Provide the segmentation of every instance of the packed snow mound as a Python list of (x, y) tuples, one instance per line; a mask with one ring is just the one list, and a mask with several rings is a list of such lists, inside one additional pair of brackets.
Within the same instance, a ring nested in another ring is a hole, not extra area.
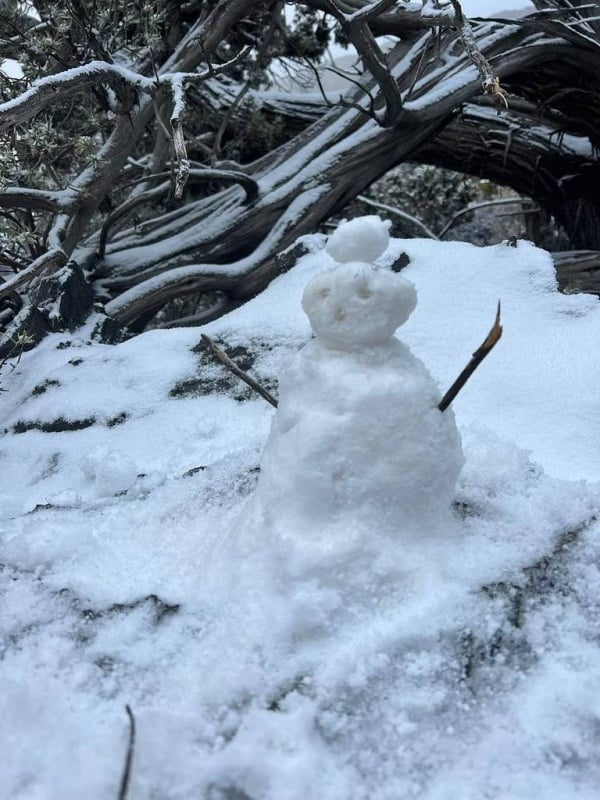
[(302, 306), (310, 321), (313, 331), (325, 346), (338, 350), (354, 350), (360, 347), (370, 347), (388, 342), (399, 326), (405, 322), (416, 307), (417, 295), (413, 285), (398, 274), (363, 263), (348, 263), (342, 267), (327, 271), (314, 278), (304, 290)]
[(136, 480), (138, 471), (135, 464), (129, 456), (117, 450), (112, 450), (105, 445), (98, 445), (85, 455), (81, 463), (81, 469), (84, 474), (94, 485), (94, 491), (97, 497), (109, 497), (128, 490), (132, 487)]
[(326, 252), (336, 261), (340, 263), (357, 262), (374, 262), (385, 252), (389, 245), (389, 230), (392, 224), (388, 221), (383, 221), (376, 215), (367, 215), (340, 224), (329, 238), (326, 247)]

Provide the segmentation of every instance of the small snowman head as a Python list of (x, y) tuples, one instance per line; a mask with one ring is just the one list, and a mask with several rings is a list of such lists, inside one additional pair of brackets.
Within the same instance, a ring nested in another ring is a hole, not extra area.
[(342, 263), (350, 263), (363, 262), (372, 263), (383, 254), (388, 247), (390, 222), (381, 220), (377, 215), (368, 215), (340, 223), (334, 232), (329, 236), (326, 247), (326, 252), (336, 261)]
[(413, 285), (396, 273), (364, 263), (347, 263), (319, 275), (310, 282), (303, 293), (302, 306), (319, 341), (330, 349), (349, 351), (383, 344), (389, 341), (398, 327), (406, 321), (416, 306), (417, 296)]

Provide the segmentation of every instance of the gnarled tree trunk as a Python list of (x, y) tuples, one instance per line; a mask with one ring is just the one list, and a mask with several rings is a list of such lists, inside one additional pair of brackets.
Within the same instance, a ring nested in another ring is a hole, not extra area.
[[(156, 80), (134, 71), (95, 68), (85, 72), (85, 80), (95, 85), (110, 82), (120, 98), (120, 115), (95, 164), (79, 176), (64, 193), (31, 193), (19, 200), (55, 212), (46, 253), (0, 289), (0, 297), (22, 290), (28, 281), (64, 265), (70, 259), (84, 267), (107, 311), (119, 324), (139, 328), (170, 300), (216, 290), (227, 298), (218, 305), (221, 312), (262, 290), (280, 269), (276, 256), (299, 236), (312, 231), (390, 169), (409, 158), (493, 179), (533, 198), (562, 224), (575, 248), (600, 250), (600, 27), (589, 11), (558, 0), (537, 3), (541, 10), (521, 21), (479, 21), (470, 28), (460, 16), (431, 19), (385, 1), (374, 6), (355, 0), (334, 6), (327, 0), (314, 4), (334, 14), (372, 71), (361, 79), (363, 89), (352, 89), (335, 108), (313, 98), (245, 90), (245, 97), (290, 131), (290, 140), (251, 164), (203, 174), (201, 164), (190, 171), (183, 144), (176, 138), (182, 129), (184, 81), (192, 83), (191, 100), (203, 105), (203, 133), (234, 126), (251, 112), (242, 101), (228, 114), (236, 95), (231, 79), (207, 72), (198, 82), (191, 75), (215, 48), (229, 27), (255, 4), (241, 1), (231, 3), (220, 2), (207, 18), (195, 24), (158, 71)], [(196, 199), (192, 191), (165, 212), (156, 204), (168, 189), (164, 174), (169, 156), (168, 142), (159, 123), (149, 168), (154, 172), (108, 215), (97, 214), (130, 157), (146, 135), (157, 103), (172, 107), (172, 137), (177, 147), (172, 167), (180, 180), (212, 180), (216, 192)], [(31, 116), (18, 102), (10, 108), (0, 106), (0, 127), (6, 128)], [(384, 32), (400, 36), (399, 44), (384, 58), (373, 37)], [(126, 227), (144, 204), (148, 215), (143, 222)], [(40, 102), (48, 88), (33, 89), (31, 102)], [(81, 89), (81, 74), (74, 71), (73, 91)], [(5, 205), (18, 202), (13, 194), (0, 197)], [(56, 91), (71, 91), (64, 78)], [(443, 25), (436, 37), (430, 34), (435, 24)]]

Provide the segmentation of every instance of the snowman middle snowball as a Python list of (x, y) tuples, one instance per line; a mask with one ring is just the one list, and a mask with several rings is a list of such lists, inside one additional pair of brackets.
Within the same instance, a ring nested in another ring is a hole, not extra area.
[(399, 275), (365, 263), (358, 262), (331, 269), (319, 275), (308, 284), (303, 295), (302, 306), (309, 319), (314, 332), (324, 345), (332, 349), (349, 351), (361, 347), (368, 347), (383, 344), (391, 338), (398, 327), (408, 319), (418, 303), (415, 287)]

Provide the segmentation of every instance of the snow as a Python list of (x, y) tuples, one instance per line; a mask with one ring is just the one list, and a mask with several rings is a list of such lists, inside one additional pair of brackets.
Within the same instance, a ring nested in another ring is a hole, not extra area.
[[(477, 798), (595, 798), (598, 784), (600, 561), (599, 384), (595, 348), (600, 332), (600, 310), (597, 297), (558, 294), (550, 257), (527, 243), (484, 248), (423, 240), (392, 241), (376, 263), (384, 271), (405, 251), (412, 261), (399, 277), (415, 285), (419, 302), (389, 347), (411, 348), (444, 392), (491, 327), (498, 298), (502, 300), (504, 337), (452, 403), (465, 459), (443, 530), (409, 541), (383, 534), (381, 520), (373, 520), (370, 543), (357, 513), (340, 513), (321, 539), (314, 528), (308, 551), (297, 538), (287, 552), (284, 540), (247, 538), (263, 452), (276, 412), (198, 348), (200, 330), (182, 329), (149, 332), (112, 347), (89, 340), (95, 319), (78, 334), (52, 334), (1, 376), (0, 576), (0, 744), (4, 757), (0, 798), (116, 798), (127, 744), (126, 702), (138, 723), (129, 798), (217, 798), (359, 800)], [(300, 302), (306, 286), (337, 267), (320, 235), (306, 238), (310, 253), (254, 300), (203, 329), (241, 362), (279, 397), (282, 413), (294, 400), (295, 385), (276, 382), (301, 359), (312, 332)], [(318, 365), (328, 397), (297, 387), (311, 403), (330, 402), (335, 383), (342, 403), (357, 389), (368, 402), (367, 377), (390, 372), (357, 350), (335, 352), (323, 345)], [(361, 456), (367, 483), (379, 467), (373, 451), (382, 450), (388, 464), (399, 408), (380, 405), (366, 413), (374, 432)], [(310, 431), (281, 466), (293, 468), (312, 444)], [(358, 379), (353, 387), (343, 359), (351, 359)]]
[(368, 215), (345, 222), (338, 227), (329, 238), (326, 247), (326, 252), (336, 261), (341, 263), (350, 262), (365, 262), (372, 263), (383, 254), (389, 245), (389, 230), (391, 223), (384, 223), (378, 216)]

